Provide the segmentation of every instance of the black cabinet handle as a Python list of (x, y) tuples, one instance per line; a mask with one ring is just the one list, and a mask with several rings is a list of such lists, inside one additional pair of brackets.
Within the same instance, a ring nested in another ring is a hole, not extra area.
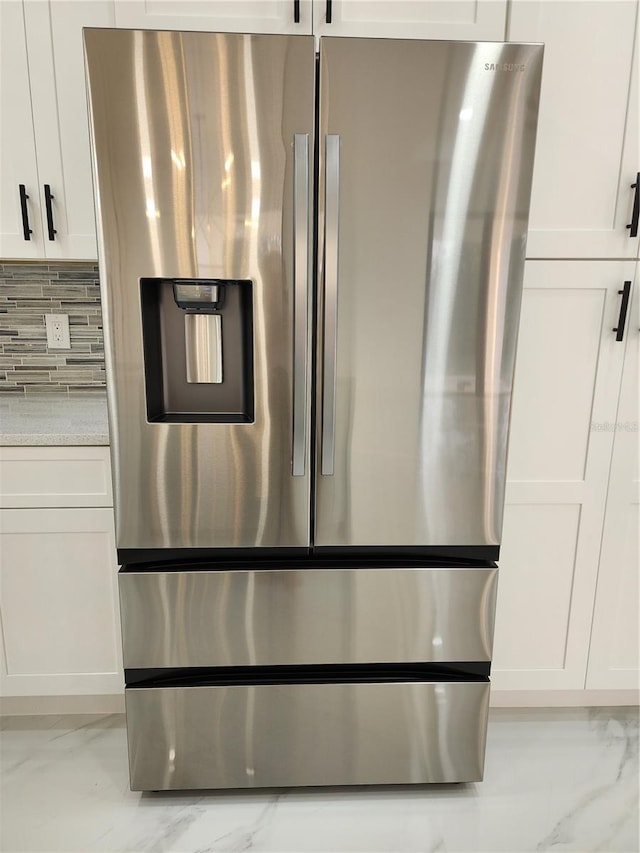
[(53, 218), (53, 213), (51, 201), (55, 198), (51, 192), (50, 185), (45, 184), (44, 187), (46, 211), (48, 232), (49, 241), (54, 241), (57, 232), (54, 227)]
[(300, 23), (300, 0), (294, 0), (294, 22), (296, 23)]
[(636, 182), (630, 186), (635, 190), (634, 196), (634, 200), (631, 223), (625, 227), (630, 230), (630, 237), (633, 238), (637, 236), (640, 216), (640, 172), (638, 172), (636, 178)]
[(326, 23), (331, 25), (332, 21), (332, 0), (326, 0)]
[(624, 284), (623, 289), (618, 291), (618, 292), (622, 297), (618, 322), (618, 326), (612, 329), (616, 333), (616, 341), (621, 342), (623, 339), (628, 308), (631, 286), (632, 281), (625, 281)]
[(27, 202), (29, 196), (26, 192), (26, 188), (24, 184), (20, 184), (19, 187), (20, 200), (22, 219), (23, 233), (25, 241), (30, 241), (31, 239), (32, 229), (30, 229), (29, 224)]

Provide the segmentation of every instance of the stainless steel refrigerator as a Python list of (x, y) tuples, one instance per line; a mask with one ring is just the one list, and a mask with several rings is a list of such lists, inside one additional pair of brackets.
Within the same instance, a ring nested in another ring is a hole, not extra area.
[(313, 37), (89, 29), (85, 35), (97, 205), (113, 465), (131, 782), (136, 789), (468, 781), (482, 779), (509, 418), (542, 61), (541, 45), (322, 37), (317, 55)]

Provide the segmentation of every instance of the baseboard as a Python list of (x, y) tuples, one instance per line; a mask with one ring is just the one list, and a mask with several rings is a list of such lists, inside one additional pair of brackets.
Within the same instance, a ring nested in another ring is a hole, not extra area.
[(0, 697), (0, 716), (83, 714), (102, 714), (125, 713), (124, 694), (113, 695), (76, 695), (5, 697)]
[(607, 706), (633, 706), (640, 705), (640, 692), (633, 690), (543, 690), (521, 691), (492, 690), (490, 696), (490, 706), (495, 708), (524, 707), (584, 707)]
[[(491, 690), (490, 705), (495, 708), (629, 706), (640, 705), (640, 692), (632, 690), (581, 690), (567, 691), (553, 690), (515, 691)], [(0, 697), (0, 716), (15, 715), (92, 714), (124, 713), (124, 694), (112, 695), (83, 695)]]

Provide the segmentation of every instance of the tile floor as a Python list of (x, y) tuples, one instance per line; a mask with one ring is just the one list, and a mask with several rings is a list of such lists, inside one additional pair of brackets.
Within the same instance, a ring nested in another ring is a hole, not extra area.
[(485, 778), (480, 784), (384, 788), (359, 788), (141, 794), (128, 791), (124, 720), (122, 716), (8, 717), (1, 720), (0, 849), (5, 853), (16, 851), (162, 851), (204, 853), (223, 851), (266, 851), (270, 853), (413, 851), (597, 851), (635, 853), (640, 849), (638, 806), (638, 708), (592, 709), (493, 710), (490, 721)]

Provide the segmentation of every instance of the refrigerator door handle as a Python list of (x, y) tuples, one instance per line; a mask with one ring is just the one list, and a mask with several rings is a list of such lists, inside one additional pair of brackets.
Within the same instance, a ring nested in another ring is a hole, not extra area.
[(340, 136), (328, 133), (325, 140), (325, 207), (324, 262), (324, 322), (323, 375), (321, 473), (326, 476), (334, 474), (336, 397), (337, 320), (338, 273), (339, 197), (339, 168)]
[(293, 368), (293, 428), (292, 451), (292, 476), (305, 476), (306, 436), (306, 409), (308, 361), (307, 344), (308, 303), (309, 229), (308, 203), (309, 199), (309, 134), (294, 134), (294, 337)]

